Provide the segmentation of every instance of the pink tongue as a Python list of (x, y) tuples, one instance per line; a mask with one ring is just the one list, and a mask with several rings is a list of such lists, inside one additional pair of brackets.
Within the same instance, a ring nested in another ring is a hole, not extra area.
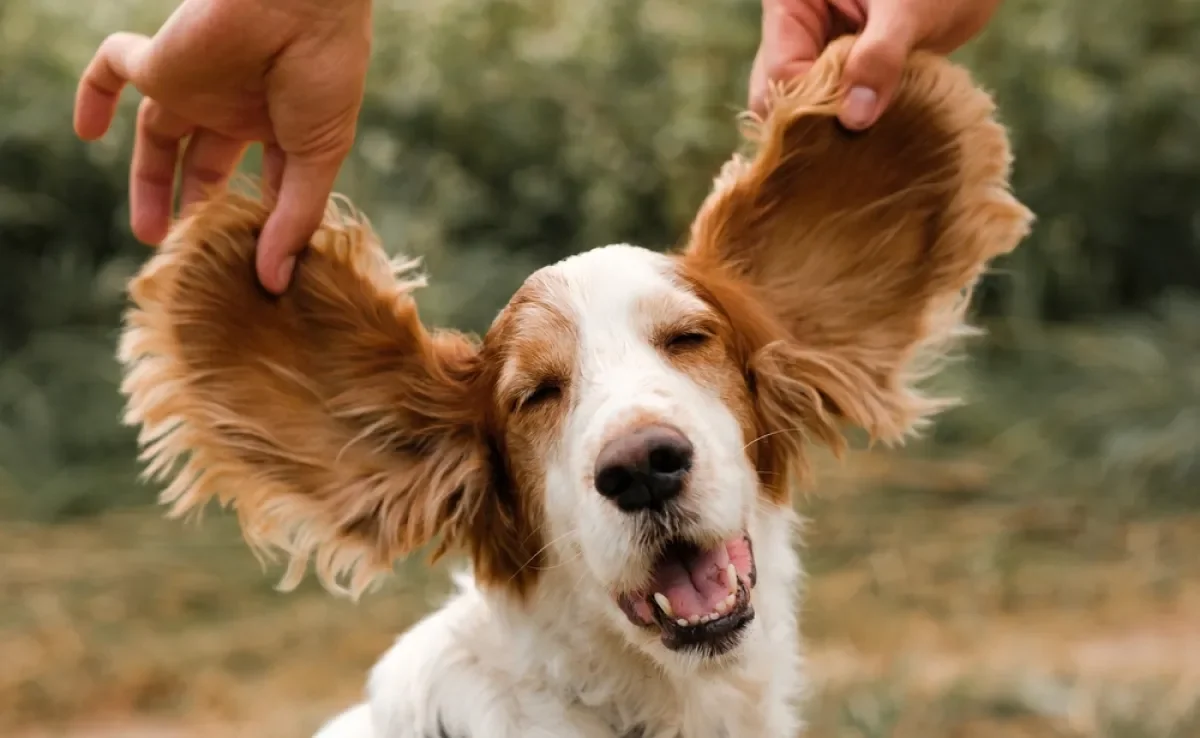
[(728, 575), (729, 553), (725, 544), (714, 549), (697, 553), (694, 557), (685, 562), (673, 557), (661, 563), (654, 572), (654, 591), (663, 594), (669, 601), (673, 618), (688, 619), (712, 613), (718, 604), (727, 598), (732, 588)]

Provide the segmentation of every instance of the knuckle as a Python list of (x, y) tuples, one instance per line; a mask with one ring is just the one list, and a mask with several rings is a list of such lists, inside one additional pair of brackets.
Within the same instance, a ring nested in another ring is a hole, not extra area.
[(780, 60), (775, 60), (766, 65), (766, 79), (772, 81), (778, 81), (787, 77), (789, 73), (789, 66), (788, 62)]
[(857, 76), (874, 81), (897, 75), (902, 71), (907, 55), (907, 50), (903, 44), (889, 39), (880, 39), (868, 44), (864, 44), (855, 56), (852, 72)]
[(226, 169), (226, 162), (220, 161), (212, 161), (208, 162), (193, 160), (184, 164), (184, 179), (192, 184), (202, 187), (208, 187), (216, 185), (222, 185), (229, 179), (230, 171), (233, 167), (232, 161)]
[(137, 114), (137, 118), (139, 125), (151, 128), (161, 127), (164, 112), (162, 107), (157, 101), (150, 97), (143, 97), (139, 104)]
[(768, 68), (766, 78), (772, 82), (787, 82), (798, 76), (799, 72), (798, 65), (790, 61), (780, 61), (771, 64)]
[(118, 54), (120, 50), (125, 44), (128, 35), (120, 31), (108, 35), (103, 39), (97, 50), (96, 56), (109, 57)]
[(346, 158), (353, 147), (355, 132), (355, 124), (353, 120), (347, 121), (339, 119), (315, 127), (305, 136), (300, 139), (299, 145), (292, 147), (285, 146), (285, 150), (292, 149), (287, 153), (299, 156), (315, 164), (337, 165)]
[(870, 64), (879, 68), (892, 69), (902, 66), (906, 55), (905, 45), (890, 39), (882, 39), (867, 47), (864, 51), (865, 60)]
[(156, 100), (150, 97), (144, 97), (139, 105), (137, 120), (139, 132), (146, 137), (150, 142), (159, 147), (176, 146), (179, 140), (188, 133), (186, 123), (171, 112)]
[(222, 184), (225, 182), (229, 175), (224, 171), (216, 168), (210, 165), (202, 165), (192, 164), (184, 168), (184, 178), (190, 183), (198, 186), (205, 187)]

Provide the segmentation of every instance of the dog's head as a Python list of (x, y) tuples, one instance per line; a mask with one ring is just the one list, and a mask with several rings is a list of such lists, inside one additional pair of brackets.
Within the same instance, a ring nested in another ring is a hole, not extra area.
[(252, 251), (267, 210), (254, 199), (228, 194), (199, 207), (180, 223), (132, 285), (133, 302), (121, 348), (130, 422), (139, 424), (151, 473), (174, 478), (164, 496), (183, 512), (215, 497), (234, 504), (253, 546), (282, 549), (292, 560), (286, 583), (295, 583), (313, 556), (318, 574), (332, 586), (346, 573), (355, 592), (417, 546), (466, 551), (481, 585), (528, 598), (553, 568), (570, 571), (571, 596), (583, 597), (599, 618), (663, 661), (678, 653), (715, 657), (733, 652), (754, 615), (756, 572), (772, 562), (755, 560), (754, 532), (790, 503), (789, 490), (804, 471), (804, 439), (841, 449), (843, 425), (859, 426), (881, 441), (897, 442), (943, 405), (913, 386), (961, 326), (971, 289), (989, 259), (1013, 248), (1029, 228), (1030, 214), (1008, 193), (1008, 145), (987, 98), (961, 70), (938, 58), (915, 56), (893, 105), (872, 130), (854, 135), (841, 129), (833, 116), (848, 39), (835, 43), (799, 85), (778, 95), (769, 116), (753, 128), (754, 154), (726, 164), (692, 226), (687, 246), (671, 255), (623, 245), (594, 249), (537, 272), (520, 288), (481, 341), (426, 329), (417, 317), (410, 269), (392, 267), (363, 221), (333, 208), (300, 261), (289, 293), (272, 299), (254, 281)]

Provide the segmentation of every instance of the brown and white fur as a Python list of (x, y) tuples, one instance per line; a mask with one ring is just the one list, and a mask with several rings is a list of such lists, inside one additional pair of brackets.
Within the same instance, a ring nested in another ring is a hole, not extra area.
[(270, 297), (254, 281), (252, 252), (267, 210), (253, 198), (224, 194), (188, 213), (135, 280), (121, 350), (130, 423), (139, 425), (150, 476), (172, 480), (163, 498), (182, 514), (215, 498), (234, 507), (255, 550), (283, 550), (291, 561), (285, 584), (294, 586), (311, 561), (324, 584), (358, 593), (416, 547), (466, 553), (472, 569), (453, 598), (398, 639), (370, 674), (367, 701), (325, 726), (327, 738), (620, 738), (776, 738), (796, 735), (805, 684), (797, 620), (801, 567), (794, 548), (792, 490), (806, 478), (806, 444), (843, 448), (843, 428), (855, 425), (883, 443), (899, 443), (947, 403), (916, 388), (958, 335), (973, 286), (990, 259), (1017, 246), (1032, 218), (1009, 192), (1009, 147), (990, 100), (962, 70), (935, 56), (914, 56), (894, 104), (870, 132), (849, 134), (834, 119), (840, 75), (850, 39), (841, 39), (799, 84), (776, 93), (770, 113), (750, 128), (753, 153), (728, 162), (696, 217), (685, 246), (670, 254), (617, 244), (582, 253), (530, 275), (481, 340), (422, 326), (415, 307), (412, 264), (390, 265), (366, 223), (334, 207), (300, 261), (287, 295)]

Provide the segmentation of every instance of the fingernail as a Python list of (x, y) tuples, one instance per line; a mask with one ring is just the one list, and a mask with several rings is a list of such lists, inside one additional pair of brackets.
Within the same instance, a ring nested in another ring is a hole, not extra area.
[(283, 260), (277, 273), (278, 279), (278, 283), (281, 289), (286, 289), (292, 277), (296, 261), (296, 256), (289, 256)]
[(857, 129), (865, 128), (872, 122), (877, 107), (878, 97), (874, 91), (865, 87), (854, 87), (849, 92), (843, 104), (842, 121), (849, 127)]

